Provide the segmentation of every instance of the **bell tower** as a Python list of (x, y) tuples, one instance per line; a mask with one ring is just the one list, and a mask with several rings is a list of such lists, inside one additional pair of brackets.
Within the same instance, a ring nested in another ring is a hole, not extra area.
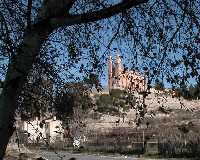
[(111, 91), (113, 84), (113, 71), (112, 58), (110, 54), (108, 61), (108, 83), (109, 93)]
[(121, 74), (123, 71), (123, 67), (122, 62), (120, 56), (120, 54), (118, 53), (116, 54), (115, 65), (116, 70), (115, 73), (116, 76), (122, 75)]

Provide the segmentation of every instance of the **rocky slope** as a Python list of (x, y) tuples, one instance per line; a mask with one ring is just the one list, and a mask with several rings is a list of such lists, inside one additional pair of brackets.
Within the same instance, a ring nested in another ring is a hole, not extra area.
[[(157, 126), (161, 124), (167, 124), (167, 123), (175, 125), (176, 124), (185, 123), (189, 123), (187, 122), (192, 121), (194, 123), (200, 123), (199, 118), (200, 120), (200, 100), (194, 100), (190, 101), (185, 99), (181, 97), (179, 98), (173, 97), (173, 95), (166, 91), (160, 91), (152, 89), (150, 94), (145, 98), (145, 103), (147, 106), (147, 112), (143, 120), (143, 125), (144, 127), (147, 122), (152, 125)], [(125, 116), (113, 116), (108, 114), (104, 114), (91, 112), (90, 114), (91, 116), (86, 121), (86, 122), (88, 129), (102, 129), (102, 130), (111, 128), (116, 127), (134, 127), (136, 126), (134, 122), (136, 115), (135, 117), (136, 112), (134, 109), (130, 109), (126, 114)], [(142, 101), (142, 95), (140, 95), (136, 93), (135, 96), (139, 102), (140, 104)], [(94, 117), (94, 114), (98, 114), (100, 118), (95, 120), (91, 117)]]

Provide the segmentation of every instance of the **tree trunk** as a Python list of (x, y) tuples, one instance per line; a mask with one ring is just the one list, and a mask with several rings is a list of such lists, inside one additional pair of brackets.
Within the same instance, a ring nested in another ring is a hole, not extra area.
[(22, 88), (25, 83), (27, 79), (27, 76), (30, 70), (31, 70), (35, 59), (39, 53), (41, 47), (43, 43), (48, 36), (49, 34), (48, 29), (44, 26), (40, 26), (39, 30), (35, 30), (30, 33), (28, 33), (24, 36), (24, 40), (23, 41), (19, 46), (17, 52), (17, 54), (12, 58), (10, 63), (9, 64), (7, 74), (5, 79), (4, 86), (2, 92), (0, 96), (0, 160), (3, 159), (6, 149), (8, 143), (10, 138), (12, 135), (15, 129), (14, 125), (15, 119), (15, 112), (17, 105), (17, 98), (22, 90)]

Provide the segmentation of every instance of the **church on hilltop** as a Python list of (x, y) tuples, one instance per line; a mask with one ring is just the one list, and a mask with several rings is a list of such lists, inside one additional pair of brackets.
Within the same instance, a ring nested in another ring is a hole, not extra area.
[(123, 66), (122, 61), (119, 54), (117, 54), (115, 59), (114, 64), (112, 59), (111, 55), (108, 60), (108, 87), (110, 92), (113, 89), (119, 89), (126, 90), (132, 92), (136, 91), (137, 92), (141, 92), (146, 91), (147, 87), (146, 81), (146, 77), (142, 75), (135, 71), (126, 71)]

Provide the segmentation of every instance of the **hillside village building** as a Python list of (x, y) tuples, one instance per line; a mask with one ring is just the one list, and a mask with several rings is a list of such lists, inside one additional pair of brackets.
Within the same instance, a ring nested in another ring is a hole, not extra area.
[(120, 58), (119, 54), (117, 54), (114, 63), (113, 63), (112, 59), (111, 55), (108, 60), (108, 85), (109, 91), (113, 89), (121, 89), (133, 92), (133, 91), (142, 92), (146, 90), (147, 86), (145, 76), (144, 76), (140, 74), (135, 71), (128, 71), (124, 70), (124, 69), (121, 58)]
[[(63, 136), (64, 130), (61, 121), (56, 119), (56, 117), (53, 117), (45, 119), (40, 119), (37, 117), (33, 118), (32, 120), (26, 121), (21, 120), (21, 118), (17, 117), (16, 125), (17, 131), (21, 132), (23, 133), (23, 137), (21, 137), (23, 143), (39, 143), (43, 142), (53, 143), (56, 141), (58, 141), (63, 140)], [(11, 143), (15, 143), (17, 137), (14, 136), (12, 140), (11, 139)]]

